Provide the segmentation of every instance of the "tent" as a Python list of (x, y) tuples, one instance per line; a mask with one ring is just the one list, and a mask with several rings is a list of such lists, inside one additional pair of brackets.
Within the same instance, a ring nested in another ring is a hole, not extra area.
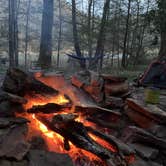
[(152, 62), (144, 73), (138, 80), (138, 84), (144, 86), (152, 86), (158, 88), (162, 88), (166, 89), (166, 61), (155, 61), (153, 62)]

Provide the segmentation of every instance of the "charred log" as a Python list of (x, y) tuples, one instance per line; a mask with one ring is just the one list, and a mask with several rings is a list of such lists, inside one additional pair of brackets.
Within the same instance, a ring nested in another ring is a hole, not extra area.
[(122, 153), (124, 155), (130, 155), (135, 153), (135, 151), (126, 144), (122, 142), (122, 141), (111, 135), (107, 135), (90, 127), (86, 127), (87, 131), (105, 140), (114, 146), (118, 152), (118, 153)]
[[(82, 123), (75, 121), (74, 120), (70, 121), (62, 119), (62, 120), (55, 121), (56, 116), (55, 116), (53, 121), (51, 122), (45, 118), (39, 115), (36, 117), (50, 129), (58, 133), (64, 137), (65, 139), (70, 141), (77, 147), (83, 149), (92, 153), (103, 159), (108, 159), (113, 157), (114, 156), (113, 152), (111, 152), (107, 150), (95, 142), (88, 134), (86, 129)], [(66, 117), (67, 119), (67, 114)]]
[(64, 111), (64, 109), (70, 109), (71, 107), (71, 105), (67, 104), (65, 105), (61, 105), (53, 103), (49, 103), (45, 105), (40, 105), (34, 106), (26, 111), (29, 113), (45, 113), (43, 114), (55, 113)]

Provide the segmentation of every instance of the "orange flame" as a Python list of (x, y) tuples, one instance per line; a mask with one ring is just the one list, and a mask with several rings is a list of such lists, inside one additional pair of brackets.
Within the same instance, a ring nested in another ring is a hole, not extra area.
[(25, 109), (28, 109), (34, 107), (32, 106), (43, 105), (50, 103), (60, 104), (61, 105), (69, 103), (69, 100), (65, 98), (65, 96), (61, 94), (57, 96), (53, 96), (49, 97), (51, 96), (46, 97), (40, 96), (42, 95), (37, 95), (33, 98), (30, 96), (26, 95), (25, 97), (28, 101), (24, 106)]

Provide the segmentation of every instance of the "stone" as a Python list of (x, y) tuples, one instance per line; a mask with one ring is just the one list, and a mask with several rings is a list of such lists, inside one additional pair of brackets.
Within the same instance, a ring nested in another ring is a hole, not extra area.
[(3, 132), (1, 133), (0, 142), (0, 157), (13, 158), (17, 160), (22, 160), (25, 155), (26, 155), (29, 150), (30, 146), (30, 144), (26, 142), (25, 137), (26, 139), (27, 129), (27, 125), (25, 124), (17, 124), (19, 125), (15, 125), (7, 129)]
[(29, 166), (73, 166), (73, 164), (71, 158), (66, 154), (60, 154), (52, 152), (50, 152), (39, 150), (31, 150), (29, 153), (28, 157), (29, 161)]
[(159, 150), (154, 148), (149, 147), (141, 144), (135, 143), (134, 144), (130, 144), (130, 145), (134, 150), (135, 148), (135, 150), (139, 156), (145, 159), (155, 159), (157, 156), (159, 152)]
[(12, 162), (12, 166), (28, 166), (28, 161), (27, 160), (23, 160), (21, 161), (14, 161)]
[(0, 160), (0, 166), (12, 166), (10, 161), (6, 160)]

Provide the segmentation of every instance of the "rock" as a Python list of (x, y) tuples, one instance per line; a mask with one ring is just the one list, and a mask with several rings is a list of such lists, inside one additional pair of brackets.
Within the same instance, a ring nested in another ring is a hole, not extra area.
[(30, 146), (29, 143), (26, 142), (25, 139), (27, 132), (27, 125), (25, 124), (20, 124), (18, 125), (14, 125), (14, 126), (7, 129), (3, 132), (1, 133), (0, 142), (0, 157), (14, 158), (14, 159), (18, 160), (22, 160), (23, 158), (29, 150)]
[(39, 150), (31, 150), (29, 153), (28, 157), (29, 161), (29, 166), (73, 166), (73, 164), (71, 158), (66, 154), (60, 154), (52, 152), (50, 152)]
[(19, 161), (14, 161), (12, 162), (12, 166), (28, 166), (28, 161), (26, 160), (22, 160), (24, 161), (21, 161), (17, 162)]
[(0, 117), (13, 117), (14, 116), (14, 112), (13, 111), (11, 102), (7, 101), (4, 101), (0, 103)]
[(148, 162), (141, 159), (137, 157), (134, 162), (133, 161), (130, 165), (129, 163), (129, 166), (152, 166), (148, 164)]
[(10, 161), (6, 160), (0, 160), (0, 166), (12, 166)]
[(165, 138), (166, 140), (166, 126), (162, 125), (156, 125), (152, 127), (149, 129), (149, 133), (150, 132), (154, 135), (160, 138)]
[(155, 159), (157, 156), (159, 152), (159, 150), (157, 149), (142, 145), (143, 144), (133, 143), (135, 144), (130, 144), (130, 145), (134, 150), (135, 148), (135, 150), (140, 157), (146, 159)]
[(16, 118), (0, 118), (0, 128), (6, 128), (16, 124), (24, 124), (29, 122), (27, 119), (19, 117), (14, 117)]
[(47, 148), (47, 147), (43, 138), (39, 136), (33, 136), (31, 139), (30, 144), (31, 142), (31, 149), (35, 149), (46, 150)]
[(158, 163), (151, 161), (147, 162), (149, 163), (149, 166), (165, 166)]

